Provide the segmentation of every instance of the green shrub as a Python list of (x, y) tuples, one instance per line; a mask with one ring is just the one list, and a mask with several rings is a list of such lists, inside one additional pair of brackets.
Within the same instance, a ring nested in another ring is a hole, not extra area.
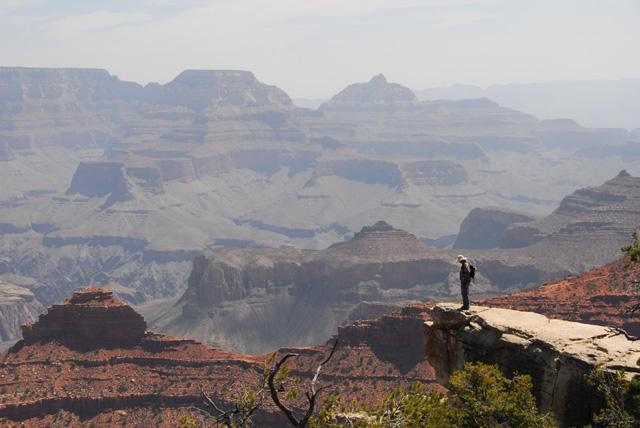
[(480, 427), (509, 427), (536, 428), (557, 427), (556, 421), (549, 415), (539, 413), (532, 391), (531, 377), (524, 375), (515, 376), (512, 380), (504, 377), (497, 367), (480, 363), (467, 363), (463, 370), (453, 374), (450, 379), (451, 388), (447, 394), (428, 390), (422, 385), (417, 383), (409, 388), (400, 388), (386, 397), (378, 409), (371, 411), (344, 406), (339, 397), (328, 397), (317, 418), (313, 420), (311, 426), (327, 428), (345, 426), (378, 428), (397, 427), (417, 428)]
[(592, 421), (593, 427), (602, 427), (631, 428), (640, 427), (640, 378), (637, 376), (631, 381), (626, 380), (624, 371), (606, 372), (602, 368), (598, 368), (589, 375), (587, 381), (603, 394), (604, 400), (604, 406), (597, 414), (593, 415)]

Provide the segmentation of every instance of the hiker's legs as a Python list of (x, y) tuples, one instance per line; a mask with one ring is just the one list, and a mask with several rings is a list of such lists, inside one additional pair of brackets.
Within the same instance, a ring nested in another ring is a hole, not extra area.
[(461, 306), (465, 309), (468, 309), (470, 304), (468, 295), (469, 293), (469, 289), (470, 281), (462, 281), (461, 284), (461, 290), (463, 302), (463, 306)]

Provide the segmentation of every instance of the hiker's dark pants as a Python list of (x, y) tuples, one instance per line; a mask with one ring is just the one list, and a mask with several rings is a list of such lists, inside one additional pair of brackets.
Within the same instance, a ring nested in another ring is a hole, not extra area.
[(470, 304), (469, 299), (469, 293), (470, 279), (468, 280), (461, 280), (461, 291), (463, 302), (463, 307), (468, 309)]

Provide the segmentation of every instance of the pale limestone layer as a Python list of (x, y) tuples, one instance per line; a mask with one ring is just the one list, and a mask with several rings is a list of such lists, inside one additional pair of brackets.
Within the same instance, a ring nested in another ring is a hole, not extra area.
[(469, 311), (459, 312), (453, 304), (439, 304), (431, 310), (432, 321), (427, 323), (427, 353), (440, 382), (446, 385), (450, 374), (462, 368), (467, 361), (481, 361), (498, 365), (507, 373), (526, 373), (532, 376), (535, 394), (543, 411), (553, 411), (560, 422), (567, 425), (587, 423), (591, 411), (599, 405), (599, 398), (584, 379), (597, 365), (611, 370), (622, 369), (630, 375), (640, 373), (640, 340), (631, 340), (619, 331), (608, 327), (551, 319), (539, 314), (498, 308), (474, 307)]
[(20, 325), (29, 322), (33, 321), (44, 308), (37, 300), (32, 292), (26, 288), (4, 281), (0, 278), (0, 342), (14, 340), (20, 338)]

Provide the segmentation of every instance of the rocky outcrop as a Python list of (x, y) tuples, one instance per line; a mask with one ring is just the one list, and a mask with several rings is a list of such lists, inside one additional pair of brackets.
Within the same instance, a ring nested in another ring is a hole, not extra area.
[(617, 330), (606, 327), (552, 319), (539, 314), (496, 308), (474, 307), (469, 311), (458, 311), (453, 305), (439, 304), (431, 310), (431, 321), (427, 322), (427, 355), (436, 372), (438, 379), (446, 386), (449, 375), (454, 371), (461, 369), (466, 361), (479, 361), (499, 365), (504, 372), (511, 375), (517, 372), (532, 375), (536, 398), (542, 411), (553, 411), (555, 416), (564, 426), (581, 425), (589, 422), (591, 414), (601, 403), (602, 398), (586, 383), (585, 376), (598, 366), (611, 371), (621, 369), (630, 374), (640, 373), (640, 341), (631, 341)]
[(401, 167), (404, 173), (406, 180), (418, 185), (430, 185), (453, 186), (466, 183), (469, 179), (467, 172), (463, 165), (452, 161), (442, 160), (427, 160), (425, 161), (411, 162), (403, 164)]
[(79, 194), (90, 197), (102, 197), (109, 196), (105, 205), (110, 205), (116, 202), (129, 200), (133, 197), (131, 191), (126, 169), (123, 164), (108, 162), (81, 162), (74, 175), (66, 195)]
[(463, 221), (456, 239), (453, 245), (453, 249), (489, 249), (501, 247), (505, 232), (509, 226), (515, 223), (524, 223), (532, 221), (533, 218), (525, 214), (505, 210), (498, 208), (474, 208)]
[(341, 160), (329, 160), (318, 163), (314, 170), (314, 175), (309, 185), (314, 184), (320, 177), (327, 176), (337, 176), (350, 180), (370, 184), (378, 184), (385, 185), (391, 188), (399, 188), (403, 183), (403, 177), (398, 165), (393, 163), (378, 160), (360, 159), (345, 159)]
[(553, 318), (607, 326), (612, 326), (626, 330), (631, 335), (640, 337), (640, 316), (629, 311), (631, 307), (638, 302), (640, 298), (636, 285), (640, 275), (640, 266), (636, 263), (632, 263), (626, 257), (576, 276), (572, 276), (556, 281), (544, 284), (532, 290), (492, 298), (480, 302), (481, 305), (534, 312)]
[(99, 346), (110, 347), (124, 347), (133, 345), (138, 343), (146, 331), (146, 321), (129, 306), (113, 297), (113, 293), (109, 290), (97, 288), (90, 288), (81, 291), (75, 292), (72, 297), (61, 304), (53, 306), (34, 323), (23, 326), (22, 332), (25, 343), (44, 342), (52, 340), (62, 341), (72, 346), (84, 348), (90, 348)]
[(464, 184), (468, 181), (468, 176), (464, 167), (457, 163), (445, 160), (430, 160), (402, 163), (396, 163), (371, 159), (331, 159), (317, 162), (314, 168), (313, 177), (307, 185), (315, 184), (319, 178), (326, 176), (336, 176), (358, 182), (370, 184), (381, 184), (397, 190), (410, 183), (417, 186), (452, 186)]
[(135, 183), (146, 191), (153, 193), (161, 193), (163, 189), (162, 185), (163, 181), (162, 174), (160, 168), (153, 166), (134, 166), (126, 168), (126, 173)]
[[(0, 279), (0, 342), (15, 340), (21, 337), (20, 325), (34, 321), (44, 308), (37, 300), (32, 292), (26, 288), (4, 281)], [(0, 274), (2, 273), (0, 267)]]
[(425, 362), (424, 350), (426, 345), (424, 333), (424, 323), (429, 317), (424, 304), (405, 307), (395, 312), (381, 316), (375, 319), (358, 321), (347, 325), (338, 327), (338, 338), (342, 346), (356, 347), (365, 345), (371, 348), (376, 354), (394, 362), (401, 370), (408, 371), (420, 363)]

